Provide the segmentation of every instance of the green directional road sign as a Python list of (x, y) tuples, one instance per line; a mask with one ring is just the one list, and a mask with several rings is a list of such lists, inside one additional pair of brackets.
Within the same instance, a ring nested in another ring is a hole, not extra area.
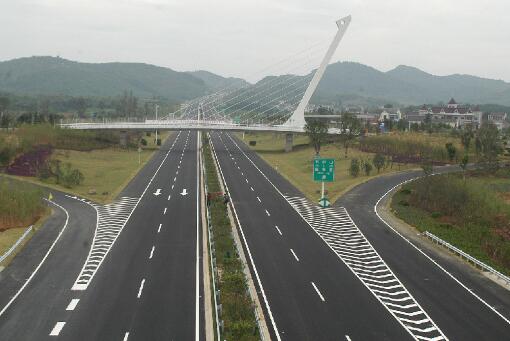
[(319, 205), (324, 208), (326, 208), (330, 206), (330, 202), (328, 198), (324, 197), (319, 200)]
[(334, 177), (335, 159), (317, 158), (313, 160), (313, 175), (314, 181), (325, 182), (330, 182), (334, 181)]

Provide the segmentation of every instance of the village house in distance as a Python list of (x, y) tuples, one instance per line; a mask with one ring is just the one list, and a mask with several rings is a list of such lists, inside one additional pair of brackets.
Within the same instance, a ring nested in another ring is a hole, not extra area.
[(479, 107), (480, 106), (471, 107), (459, 105), (452, 97), (446, 106), (428, 107), (424, 105), (418, 110), (406, 114), (406, 120), (411, 124), (424, 122), (425, 118), (429, 115), (433, 123), (439, 123), (449, 125), (454, 128), (462, 128), (469, 125), (476, 129), (480, 127), (483, 118), (483, 114)]

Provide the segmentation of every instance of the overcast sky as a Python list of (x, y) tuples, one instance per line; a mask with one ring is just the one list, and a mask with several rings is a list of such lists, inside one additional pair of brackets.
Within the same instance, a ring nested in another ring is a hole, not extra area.
[(504, 0), (305, 0), (0, 0), (0, 60), (36, 55), (58, 55), (68, 59), (89, 62), (121, 61), (126, 62), (143, 62), (172, 68), (178, 71), (204, 69), (223, 75), (257, 79), (264, 68), (318, 42), (329, 43), (336, 31), (335, 20), (350, 13), (354, 19), (333, 60), (355, 61), (386, 71), (400, 64), (414, 66), (437, 75), (462, 73), (510, 81), (510, 0)]

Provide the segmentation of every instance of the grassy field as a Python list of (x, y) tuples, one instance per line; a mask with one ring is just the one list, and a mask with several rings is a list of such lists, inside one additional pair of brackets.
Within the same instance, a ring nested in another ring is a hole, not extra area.
[(510, 192), (510, 174), (488, 175), (477, 172), (468, 175), (465, 182), (460, 174), (445, 176), (435, 176), (428, 179), (423, 179), (404, 185), (402, 189), (393, 196), (391, 204), (392, 210), (398, 217), (422, 232), (428, 231), (456, 246), (476, 258), (507, 274), (510, 274), (510, 205), (508, 199)]
[[(284, 152), (285, 141), (285, 134), (261, 133), (247, 133), (244, 140), (247, 144), (251, 141), (257, 141), (256, 146), (249, 146), (254, 150), (267, 162), (294, 185), (299, 189), (310, 199), (314, 201), (319, 201), (321, 187), (320, 183), (314, 182), (312, 178), (312, 163), (315, 153), (312, 147), (308, 145), (308, 137), (304, 135), (296, 135), (294, 138), (294, 151), (287, 153)], [(323, 146), (321, 150), (321, 157), (335, 159), (335, 178), (334, 182), (325, 184), (329, 199), (333, 202), (337, 200), (341, 195), (354, 186), (358, 184), (366, 181), (378, 175), (414, 168), (418, 167), (414, 165), (407, 165), (393, 164), (384, 169), (378, 174), (375, 169), (371, 172), (370, 176), (365, 176), (362, 171), (358, 177), (352, 177), (349, 173), (351, 158), (365, 159), (363, 160), (372, 159), (374, 154), (362, 152), (357, 149), (349, 149), (348, 154), (348, 158), (344, 158), (344, 149), (337, 143)], [(242, 139), (242, 134), (237, 135)]]
[[(255, 341), (260, 339), (252, 301), (249, 295), (245, 276), (243, 270), (243, 265), (238, 255), (232, 234), (232, 229), (222, 197), (218, 197), (211, 200), (209, 208), (211, 215), (211, 223), (213, 231), (212, 237), (214, 244), (218, 274), (218, 288), (221, 293), (218, 303), (222, 305), (222, 312), (220, 319), (224, 321), (224, 328), (221, 339), (230, 340)], [(221, 191), (209, 145), (204, 143), (204, 160), (206, 171), (208, 191), (213, 193)]]
[[(109, 203), (121, 191), (138, 172), (152, 156), (157, 148), (154, 143), (153, 138), (147, 138), (148, 145), (144, 147), (140, 155), (140, 164), (137, 149), (108, 148), (89, 151), (61, 150), (57, 150), (53, 153), (52, 158), (71, 163), (73, 167), (79, 169), (83, 174), (85, 179), (82, 184), (76, 186), (70, 189), (54, 183), (53, 178), (43, 181), (36, 178), (14, 177), (18, 179), (31, 182), (66, 192), (69, 192), (102, 203)], [(168, 132), (160, 134), (163, 140), (169, 136)]]

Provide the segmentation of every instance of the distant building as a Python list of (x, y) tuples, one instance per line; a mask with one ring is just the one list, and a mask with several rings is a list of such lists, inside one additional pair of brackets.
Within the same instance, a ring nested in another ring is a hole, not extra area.
[(488, 113), (487, 116), (487, 121), (491, 122), (496, 125), (496, 127), (500, 130), (510, 127), (510, 123), (508, 120), (508, 114), (506, 113)]
[(379, 115), (379, 122), (388, 121), (398, 121), (402, 119), (402, 114), (400, 110), (401, 109), (385, 108)]
[(406, 120), (411, 123), (422, 123), (428, 115), (431, 117), (432, 123), (440, 123), (449, 125), (455, 128), (459, 128), (470, 125), (477, 129), (481, 125), (482, 117), (482, 112), (478, 106), (474, 107), (475, 108), (459, 105), (452, 97), (446, 106), (430, 107), (424, 105), (418, 110), (406, 114)]

